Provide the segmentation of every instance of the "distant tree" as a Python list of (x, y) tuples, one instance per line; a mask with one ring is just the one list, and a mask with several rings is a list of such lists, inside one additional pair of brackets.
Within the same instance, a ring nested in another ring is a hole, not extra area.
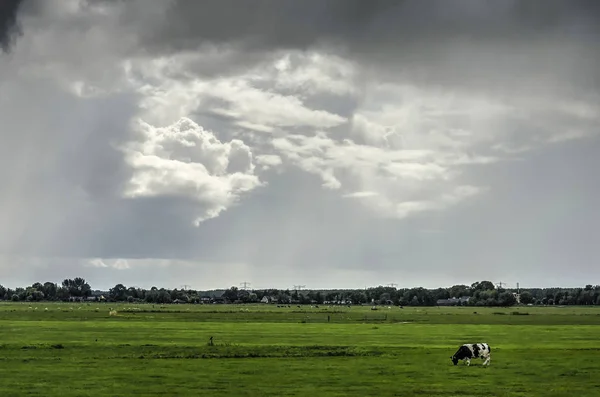
[(532, 294), (528, 291), (522, 291), (520, 295), (520, 302), (524, 304), (529, 304), (534, 302), (534, 298)]
[(156, 303), (171, 303), (172, 301), (171, 297), (169, 293), (166, 289), (163, 288), (158, 291), (157, 299)]
[(80, 297), (86, 297), (91, 295), (91, 288), (89, 284), (81, 277), (77, 277), (73, 279), (65, 279), (62, 283), (62, 287), (68, 291), (71, 296)]
[(127, 290), (127, 291), (126, 295), (132, 297), (133, 299), (137, 299), (140, 298), (139, 293), (140, 291), (134, 287), (129, 287)]
[[(451, 297), (450, 294), (449, 290), (444, 288), (438, 288), (431, 292), (435, 301), (439, 299), (447, 299)], [(459, 297), (464, 295), (458, 295), (455, 297)]]
[[(449, 289), (448, 294), (449, 292), (449, 297), (453, 297), (457, 298), (463, 296), (471, 296), (470, 291), (470, 287), (469, 287), (465, 285), (454, 285)], [(439, 298), (442, 299), (444, 298)]]
[(592, 305), (594, 304), (596, 299), (595, 292), (591, 289), (587, 290), (587, 289), (583, 291), (582, 291), (580, 295), (579, 294), (578, 303), (576, 304), (585, 305)]
[(311, 301), (309, 296), (308, 295), (308, 294), (299, 293), (299, 300), (301, 304), (307, 304)]
[(70, 295), (69, 289), (61, 286), (57, 288), (57, 290), (56, 294), (57, 298), (63, 301), (68, 299)]
[[(455, 285), (449, 288), (428, 289), (420, 287), (398, 289), (381, 285), (366, 289), (342, 289), (294, 291), (274, 289), (256, 290), (249, 292), (233, 287), (226, 290), (218, 290), (211, 293), (200, 291), (175, 289), (170, 290), (153, 286), (149, 290), (131, 287), (127, 288), (122, 284), (118, 284), (109, 291), (109, 298), (120, 301), (131, 300), (152, 303), (169, 303), (176, 299), (186, 302), (198, 303), (201, 296), (209, 295), (218, 296), (223, 291), (223, 297), (231, 302), (256, 302), (264, 296), (275, 297), (278, 303), (286, 304), (293, 300), (304, 304), (314, 302), (321, 303), (325, 300), (334, 302), (351, 301), (356, 304), (376, 302), (380, 303), (391, 301), (399, 305), (434, 306), (437, 300), (452, 297), (470, 296), (469, 306), (509, 306), (515, 304), (514, 290), (496, 288), (492, 282), (484, 280), (473, 283), (470, 287), (466, 285)], [(56, 300), (65, 300), (71, 297), (85, 297), (91, 295), (91, 287), (83, 278), (65, 279), (60, 285), (50, 282), (41, 283), (37, 282), (25, 288), (18, 287), (13, 290), (0, 286), (0, 299), (23, 301)], [(523, 304), (600, 305), (600, 285), (588, 284), (580, 288), (530, 288), (521, 293), (520, 299)]]
[(277, 296), (277, 303), (282, 304), (287, 304), (291, 302), (291, 296), (285, 293), (287, 292), (284, 291), (280, 291), (280, 292)]
[(483, 291), (494, 290), (495, 288), (494, 284), (490, 281), (479, 281), (481, 282), (476, 282), (471, 285), (472, 290), (478, 290)]
[(352, 303), (358, 304), (367, 303), (367, 296), (364, 290), (359, 290), (355, 291), (350, 294), (350, 299), (354, 302)]
[(123, 301), (127, 299), (127, 288), (122, 284), (118, 284), (109, 290), (109, 297), (114, 300), (117, 301)]
[(158, 295), (158, 291), (156, 290), (149, 290), (145, 295), (145, 301), (148, 303), (156, 303), (157, 301)]
[[(336, 300), (336, 293), (332, 291), (331, 291), (324, 293), (324, 297), (323, 300), (326, 301), (332, 301)], [(315, 299), (316, 301), (316, 296)]]
[(27, 292), (24, 288), (20, 287), (17, 287), (14, 292), (14, 295), (17, 295), (17, 300), (22, 301), (26, 300)]
[(516, 297), (510, 292), (504, 292), (500, 293), (497, 300), (499, 305), (502, 306), (512, 306), (516, 304), (517, 302)]
[(53, 300), (57, 298), (57, 293), (58, 287), (55, 283), (49, 282), (45, 282), (42, 287), (42, 291), (47, 299)]
[(30, 295), (33, 301), (40, 301), (44, 300), (45, 297), (43, 292), (38, 290), (34, 290), (31, 295)]
[(315, 295), (315, 299), (318, 304), (323, 304), (324, 300), (322, 293), (319, 290)]
[(388, 300), (391, 300), (391, 294), (388, 292), (384, 292), (379, 296), (379, 300), (380, 304), (386, 304)]
[(223, 293), (223, 298), (224, 298), (231, 302), (238, 300), (238, 288), (234, 286), (231, 287)]

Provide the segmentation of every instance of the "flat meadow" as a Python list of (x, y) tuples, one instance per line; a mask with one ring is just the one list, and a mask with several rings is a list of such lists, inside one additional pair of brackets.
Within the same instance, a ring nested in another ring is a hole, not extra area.
[[(374, 311), (369, 307), (246, 305), (171, 305), (96, 303), (0, 303), (0, 396), (155, 396), (462, 396), (600, 396), (600, 307), (524, 307), (502, 308), (460, 307), (381, 307)], [(491, 365), (483, 368), (481, 360), (472, 360), (471, 366), (453, 365), (449, 359), (461, 343), (488, 342), (492, 349)]]

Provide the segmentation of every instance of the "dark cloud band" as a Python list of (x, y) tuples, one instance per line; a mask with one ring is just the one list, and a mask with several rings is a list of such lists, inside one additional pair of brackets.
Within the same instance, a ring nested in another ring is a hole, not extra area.
[(16, 36), (22, 33), (18, 22), (18, 14), (21, 6), (24, 1), (22, 0), (3, 0), (0, 4), (0, 49), (4, 52), (8, 52), (10, 49)]

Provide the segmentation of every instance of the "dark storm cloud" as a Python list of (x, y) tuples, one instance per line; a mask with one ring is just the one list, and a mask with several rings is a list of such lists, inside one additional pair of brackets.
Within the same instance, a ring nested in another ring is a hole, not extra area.
[[(249, 48), (305, 48), (323, 41), (345, 44), (356, 50), (366, 50), (370, 47), (379, 47), (384, 43), (410, 43), (414, 40), (441, 40), (445, 42), (458, 38), (475, 39), (489, 38), (508, 39), (522, 39), (524, 35), (538, 35), (551, 32), (569, 34), (565, 29), (572, 25), (586, 25), (598, 33), (597, 23), (600, 19), (600, 6), (598, 2), (587, 0), (557, 1), (550, 0), (546, 1), (535, 0), (519, 2), (511, 0), (487, 1), (460, 0), (451, 2), (440, 0), (423, 1), (419, 0), (310, 0), (306, 1), (286, 0), (253, 0), (241, 2), (236, 0), (208, 0), (200, 2), (179, 0), (166, 10), (165, 17), (157, 27), (146, 28), (142, 33), (149, 47), (165, 47), (175, 50), (194, 47), (203, 42), (243, 44)], [(123, 16), (136, 20), (136, 9), (130, 6)]]
[(21, 33), (20, 27), (18, 23), (18, 14), (23, 0), (3, 0), (0, 4), (0, 49), (4, 52), (8, 52), (13, 43), (15, 37)]
[(235, 0), (177, 1), (172, 2), (93, 0), (92, 4), (112, 4), (120, 9), (121, 24), (138, 37), (138, 51), (157, 54), (171, 54), (210, 45), (224, 45), (235, 50), (235, 63), (225, 59), (207, 68), (202, 64), (197, 74), (223, 73), (259, 62), (261, 54), (275, 50), (323, 48), (359, 62), (381, 78), (410, 80), (413, 84), (440, 85), (457, 89), (479, 89), (511, 93), (518, 89), (572, 93), (581, 88), (600, 88), (600, 2), (589, 0), (532, 0), (528, 1), (424, 0), (257, 0), (239, 1)]
[[(242, 2), (231, 0), (210, 0), (201, 2), (179, 1), (167, 11), (165, 24), (155, 31), (149, 33), (147, 37), (152, 43), (159, 44), (162, 39), (168, 47), (176, 49), (193, 47), (200, 40), (218, 43), (228, 42), (234, 44), (241, 41), (250, 48), (260, 49), (267, 48), (304, 48), (313, 44), (322, 38), (348, 38), (355, 35), (357, 31), (367, 26), (369, 22), (384, 10), (397, 6), (403, 1), (389, 1), (375, 0), (367, 2), (356, 0), (313, 1), (303, 2), (287, 0), (281, 1), (261, 0)], [(178, 21), (173, 24), (166, 21)]]

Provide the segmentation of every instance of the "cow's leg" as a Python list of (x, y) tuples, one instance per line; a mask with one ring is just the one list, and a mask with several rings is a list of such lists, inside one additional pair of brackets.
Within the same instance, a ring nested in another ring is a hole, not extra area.
[(489, 355), (488, 355), (483, 364), (484, 366), (487, 365), (489, 366), (491, 360), (491, 356)]
[(470, 366), (470, 360), (471, 359), (467, 358), (464, 360), (466, 361), (466, 365), (469, 366)]

